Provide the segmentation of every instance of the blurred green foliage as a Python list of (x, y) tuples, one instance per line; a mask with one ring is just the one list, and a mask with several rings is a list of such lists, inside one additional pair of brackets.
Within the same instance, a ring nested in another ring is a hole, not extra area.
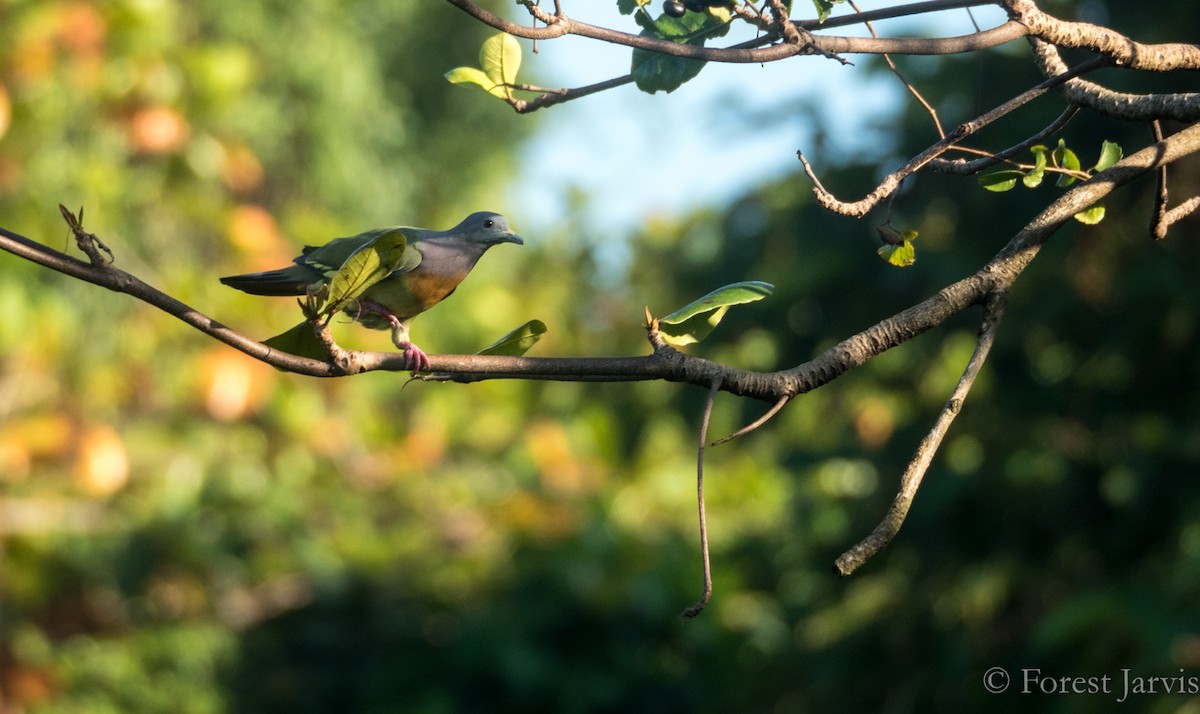
[[(0, 254), (0, 710), (40, 712), (863, 711), (1111, 711), (1113, 697), (987, 695), (981, 677), (990, 666), (1037, 667), (1050, 676), (1200, 675), (1200, 414), (1196, 409), (1200, 254), (1188, 219), (1161, 245), (1146, 238), (1144, 186), (1113, 196), (1101, 226), (1064, 228), (1017, 286), (994, 355), (936, 460), (898, 541), (849, 580), (835, 579), (829, 564), (881, 517), (899, 474), (971, 354), (976, 315), (965, 315), (788, 406), (767, 428), (709, 452), (707, 487), (716, 597), (698, 621), (677, 619), (699, 590), (692, 460), (703, 391), (666, 384), (409, 384), (387, 373), (323, 382), (279, 374), (137, 303)], [(113, 247), (120, 265), (248, 334), (269, 335), (297, 320), (297, 306), (222, 289), (216, 276), (283, 264), (299, 246), (389, 223), (448, 226), (473, 209), (521, 213), (494, 201), (529, 119), (443, 81), (444, 70), (471, 61), (488, 32), (445, 3), (112, 0), (108, 2), (8, 2), (0, 8), (0, 97), (11, 118), (0, 141), (0, 223), (36, 238), (67, 240), (54, 204), (86, 205), (89, 227)], [(717, 286), (755, 278), (778, 286), (770, 299), (740, 307), (696, 352), (755, 370), (791, 366), (977, 268), (1040, 206), (1037, 192), (987, 193), (969, 180), (923, 175), (897, 203), (898, 221), (921, 232), (921, 262), (901, 272), (878, 260), (873, 227), (820, 211), (795, 175), (685, 219), (654, 218), (634, 237), (628, 282), (597, 274), (597, 228), (570, 219), (523, 250), (490, 256), (456, 295), (414, 324), (417, 339), (434, 351), (472, 352), (533, 317), (550, 327), (533, 354), (635, 354), (645, 351), (640, 308), (663, 312)], [(1038, 81), (1023, 58), (1000, 54), (906, 67), (946, 114), (962, 118)], [(1179, 7), (1171, 22), (1104, 2), (1116, 27), (1149, 39), (1180, 39), (1200, 11)], [(1071, 146), (1144, 143), (1146, 128), (1077, 122), (1067, 129)], [(932, 140), (928, 119), (911, 107), (879, 154), (905, 155)], [(766, 407), (721, 395), (710, 428), (714, 437), (736, 430)], [(845, 164), (822, 176), (829, 188), (848, 195), (868, 189), (880, 167)], [(1048, 122), (1061, 108), (1047, 100), (986, 139), (999, 146)], [(1143, 711), (1196, 711), (1196, 702), (1158, 695), (1131, 703)], [(381, 349), (387, 336), (340, 325), (339, 342)], [(1175, 196), (1198, 186), (1194, 168), (1172, 168)]]

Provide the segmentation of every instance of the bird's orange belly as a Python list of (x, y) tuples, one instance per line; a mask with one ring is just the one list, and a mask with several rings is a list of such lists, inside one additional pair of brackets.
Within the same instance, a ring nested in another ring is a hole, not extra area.
[[(378, 303), (386, 307), (401, 320), (405, 320), (423, 312), (439, 302), (451, 293), (466, 275), (439, 275), (414, 271), (395, 279), (385, 280), (368, 289), (363, 295), (363, 299)], [(372, 326), (367, 324), (369, 320), (362, 320), (365, 326)]]

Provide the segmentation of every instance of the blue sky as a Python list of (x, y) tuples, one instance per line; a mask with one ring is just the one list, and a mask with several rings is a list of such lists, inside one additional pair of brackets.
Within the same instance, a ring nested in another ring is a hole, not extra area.
[[(699, 206), (730, 201), (755, 186), (797, 168), (796, 149), (812, 154), (818, 121), (827, 127), (830, 146), (841, 152), (861, 151), (880, 136), (869, 128), (894, 112), (906, 95), (894, 79), (822, 58), (806, 57), (763, 65), (707, 65), (698, 77), (670, 94), (647, 95), (628, 85), (543, 111), (536, 137), (525, 146), (514, 185), (513, 204), (522, 206), (522, 221), (538, 232), (556, 224), (567, 209), (568, 187), (576, 187), (588, 197), (586, 212), (590, 223), (608, 233), (622, 233), (649, 218), (684, 213)], [(628, 73), (630, 49), (582, 38), (569, 37), (541, 43), (535, 55), (526, 41), (522, 77), (546, 86), (581, 86)], [(964, 34), (973, 31), (967, 13), (961, 9), (914, 21), (905, 20), (877, 26), (880, 32), (929, 35)], [(572, 18), (636, 33), (633, 19), (618, 13), (612, 0), (563, 3)], [(984, 28), (1001, 23), (1005, 18), (993, 7), (974, 14)], [(796, 0), (794, 17), (815, 15), (804, 0)], [(902, 3), (862, 1), (859, 6), (863, 11)], [(865, 29), (847, 28), (836, 31), (842, 34), (866, 34)], [(732, 34), (713, 45), (733, 43)]]

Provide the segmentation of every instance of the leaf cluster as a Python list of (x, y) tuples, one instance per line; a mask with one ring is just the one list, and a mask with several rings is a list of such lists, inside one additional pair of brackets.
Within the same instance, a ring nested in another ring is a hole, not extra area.
[[(1019, 168), (999, 171), (981, 175), (977, 180), (984, 189), (994, 192), (1005, 192), (1013, 189), (1019, 182), (1027, 188), (1033, 189), (1041, 185), (1047, 173), (1057, 173), (1058, 177), (1055, 183), (1056, 187), (1065, 188), (1081, 180), (1088, 180), (1094, 175), (1111, 167), (1121, 160), (1123, 151), (1117, 143), (1105, 140), (1102, 144), (1098, 160), (1091, 169), (1084, 170), (1076, 153), (1067, 146), (1065, 140), (1061, 139), (1053, 150), (1043, 145), (1036, 145), (1030, 148), (1034, 161), (1033, 165)], [(1076, 220), (1084, 224), (1093, 225), (1103, 220), (1105, 213), (1104, 202), (1099, 202), (1075, 215)]]

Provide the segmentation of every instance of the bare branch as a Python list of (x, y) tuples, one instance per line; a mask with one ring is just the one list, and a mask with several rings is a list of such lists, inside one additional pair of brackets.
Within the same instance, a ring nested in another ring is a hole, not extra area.
[[(760, 63), (776, 61), (803, 54), (821, 54), (829, 56), (847, 53), (879, 54), (884, 52), (929, 55), (958, 53), (978, 50), (1006, 43), (1028, 34), (1028, 29), (1020, 23), (1011, 21), (991, 30), (959, 37), (941, 38), (868, 38), (825, 36), (813, 37), (811, 43), (782, 40), (777, 31), (748, 42), (726, 48), (709, 48), (623, 32), (578, 21), (562, 15), (549, 15), (539, 9), (535, 18), (545, 23), (546, 27), (530, 27), (505, 20), (485, 10), (469, 0), (446, 0), (450, 3), (484, 23), (509, 34), (528, 39), (545, 40), (574, 35), (672, 56), (724, 63)], [(965, 3), (917, 3), (925, 8), (917, 11), (910, 7), (886, 16), (893, 17), (948, 8), (993, 3), (981, 1)], [(831, 28), (840, 23), (797, 22), (788, 20), (797, 28), (809, 31)], [(528, 2), (526, 8), (537, 8)]]
[[(1156, 119), (1170, 119), (1190, 123), (1200, 119), (1200, 93), (1147, 94), (1143, 95), (1114, 91), (1084, 79), (1074, 79), (1064, 85), (1061, 92), (1071, 102), (1104, 115), (1131, 121), (1152, 121)], [(1056, 47), (1034, 38), (1029, 39), (1041, 71), (1048, 76), (1060, 74), (1066, 67)]]
[(923, 438), (900, 480), (900, 486), (884, 518), (866, 538), (835, 560), (834, 571), (844, 577), (851, 574), (871, 557), (887, 546), (900, 530), (925, 474), (949, 427), (959, 412), (986, 360), (995, 339), (1007, 299), (1007, 291), (999, 291), (991, 294), (985, 304), (984, 313), (975, 348), (959, 380), (929, 433)]
[(1077, 106), (1071, 105), (1044, 129), (1021, 142), (999, 152), (974, 160), (957, 159), (951, 160), (937, 158), (929, 163), (930, 168), (937, 171), (962, 175), (972, 175), (991, 167), (1029, 149), (1033, 146), (1044, 142), (1064, 127), (1080, 111)]
[[(930, 116), (940, 139), (945, 139), (945, 133), (936, 110), (904, 75), (898, 68), (890, 55), (885, 53), (882, 57), (891, 71), (901, 82), (909, 93), (917, 100)], [(878, 35), (870, 21), (863, 22), (873, 38), (878, 38)], [(857, 14), (863, 14), (855, 3), (851, 0), (850, 5)]]
[(814, 193), (819, 204), (825, 208), (840, 214), (855, 217), (862, 217), (899, 188), (902, 181), (967, 137), (1006, 115), (1075, 77), (1103, 66), (1105, 60), (1096, 58), (1042, 82), (1032, 88), (971, 121), (958, 126), (943, 139), (919, 154), (885, 177), (883, 181), (864, 198), (853, 202), (846, 202), (838, 199), (821, 185), (810, 165), (798, 151), (798, 156), (807, 175), (814, 183)]
[(1060, 20), (1040, 10), (1033, 0), (1005, 0), (1002, 4), (1012, 18), (1029, 28), (1031, 36), (1057, 47), (1086, 49), (1096, 52), (1109, 59), (1113, 65), (1146, 71), (1163, 72), (1180, 69), (1187, 70), (1200, 70), (1200, 45), (1179, 43), (1151, 44), (1140, 43), (1111, 29), (1093, 24)]
[(763, 425), (779, 412), (787, 403), (791, 399), (787, 395), (779, 399), (767, 412), (753, 422), (722, 438), (712, 442), (711, 446), (717, 446), (750, 433)]
[(689, 619), (696, 617), (707, 606), (712, 594), (712, 584), (710, 558), (707, 530), (705, 502), (703, 487), (703, 460), (709, 424), (714, 401), (721, 385), (719, 380), (714, 380), (709, 391), (702, 419), (697, 456), (697, 493), (699, 528), (702, 559), (702, 592), (698, 601), (681, 612), (683, 617)]

